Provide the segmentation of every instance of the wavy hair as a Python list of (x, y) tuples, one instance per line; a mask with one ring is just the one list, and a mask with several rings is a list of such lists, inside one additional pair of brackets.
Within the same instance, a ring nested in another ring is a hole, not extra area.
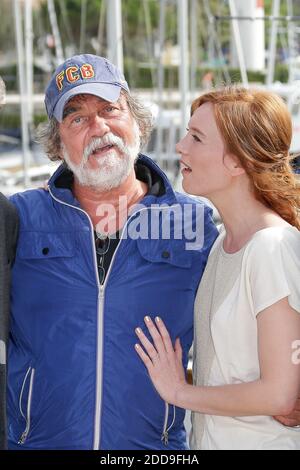
[(248, 89), (238, 86), (230, 86), (203, 94), (192, 103), (191, 114), (204, 103), (209, 103), (213, 105), (216, 122), (224, 141), (227, 151), (237, 156), (251, 181), (256, 198), (273, 210), (289, 223), (300, 230), (300, 190), (299, 181), (293, 171), (291, 163), (293, 159), (289, 152), (292, 138), (292, 123), (290, 114), (283, 100), (277, 94), (257, 89)]

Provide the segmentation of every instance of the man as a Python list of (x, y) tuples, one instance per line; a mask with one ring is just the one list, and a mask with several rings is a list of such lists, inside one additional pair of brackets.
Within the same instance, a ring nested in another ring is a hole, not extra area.
[[(157, 395), (135, 353), (135, 328), (147, 314), (160, 314), (170, 326), (174, 339), (179, 336), (184, 349), (184, 362), (186, 366), (193, 335), (193, 306), (196, 290), (211, 246), (217, 235), (209, 207), (174, 192), (167, 178), (154, 162), (138, 153), (151, 131), (152, 119), (148, 111), (131, 96), (127, 83), (117, 68), (105, 59), (91, 55), (80, 55), (69, 59), (56, 70), (47, 88), (45, 101), (49, 122), (40, 132), (40, 138), (51, 160), (64, 161), (49, 181), (48, 190), (33, 190), (13, 196), (12, 201), (18, 208), (20, 219), (19, 243), (13, 273), (11, 305), (12, 309), (8, 402), (9, 424), (9, 442), (12, 449), (186, 449), (186, 437), (183, 425), (184, 411), (167, 406)], [(200, 240), (196, 241), (192, 228), (201, 232)], [(193, 249), (185, 249), (190, 242)]]
[(167, 178), (154, 162), (139, 153), (151, 130), (151, 117), (141, 104), (131, 96), (125, 79), (118, 69), (105, 59), (91, 55), (81, 55), (70, 58), (56, 70), (47, 88), (45, 101), (49, 121), (40, 132), (40, 138), (51, 160), (62, 160), (62, 164), (49, 181), (48, 190), (35, 190), (16, 195), (12, 199), (20, 214), (20, 235), (13, 275), (8, 407), (9, 417), (9, 440), (11, 449), (146, 449), (165, 450), (186, 448), (186, 437), (183, 425), (184, 411), (163, 403), (149, 381), (145, 368), (139, 361), (134, 350), (136, 325), (143, 327), (143, 319), (148, 314), (161, 316), (171, 331), (172, 339), (179, 337), (183, 348), (183, 362), (186, 367), (193, 334), (193, 307), (196, 291), (211, 247), (217, 235), (208, 207), (185, 196), (174, 192)]
[[(14, 206), (8, 202), (4, 196), (0, 194), (0, 282), (0, 450), (7, 448), (6, 429), (7, 428), (6, 419), (6, 350), (8, 335), (9, 294), (10, 274), (10, 268), (15, 255), (15, 249), (17, 237), (18, 223), (18, 219), (17, 212)], [(2, 107), (5, 101), (5, 84), (0, 76), (0, 107)]]

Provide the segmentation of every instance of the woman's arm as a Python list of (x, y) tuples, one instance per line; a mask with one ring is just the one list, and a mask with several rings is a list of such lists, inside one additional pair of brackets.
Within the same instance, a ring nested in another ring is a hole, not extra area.
[[(300, 397), (299, 395), (295, 408), (292, 413), (288, 415), (284, 416), (274, 416), (274, 417), (277, 421), (285, 426), (290, 427), (300, 427)], [(300, 391), (299, 394), (300, 395)]]
[(294, 360), (296, 356), (293, 346), (300, 338), (300, 315), (290, 307), (287, 297), (261, 312), (258, 316), (258, 342), (261, 377), (255, 382), (215, 387), (200, 387), (187, 384), (182, 364), (182, 352), (179, 340), (177, 338), (174, 350), (171, 340), (162, 320), (156, 318), (156, 325), (146, 316), (146, 324), (153, 339), (154, 347), (140, 329), (135, 330), (145, 350), (136, 344), (136, 350), (147, 368), (153, 383), (161, 397), (166, 401), (179, 407), (211, 415), (227, 416), (288, 415), (294, 408), (300, 391), (300, 365)]

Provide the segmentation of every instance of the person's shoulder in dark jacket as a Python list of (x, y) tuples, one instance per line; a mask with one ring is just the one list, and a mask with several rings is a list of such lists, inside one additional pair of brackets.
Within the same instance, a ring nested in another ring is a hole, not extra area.
[(0, 245), (4, 248), (4, 252), (0, 256), (7, 256), (7, 262), (10, 263), (14, 259), (15, 255), (17, 240), (18, 236), (19, 222), (18, 212), (16, 207), (0, 192), (0, 236), (1, 240)]

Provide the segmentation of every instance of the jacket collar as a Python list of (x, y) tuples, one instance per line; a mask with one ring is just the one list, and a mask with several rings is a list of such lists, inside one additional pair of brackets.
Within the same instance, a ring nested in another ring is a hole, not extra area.
[[(165, 204), (172, 205), (178, 203), (176, 195), (169, 180), (166, 175), (154, 161), (148, 157), (142, 154), (139, 154), (138, 160), (153, 171), (157, 173), (162, 179), (165, 187), (165, 194), (159, 197), (150, 195), (145, 197), (141, 203), (147, 206), (153, 204)], [(62, 163), (55, 172), (50, 179), (48, 183), (49, 188), (51, 189), (51, 193), (57, 198), (64, 202), (74, 206), (79, 207), (79, 203), (74, 196), (70, 190), (65, 188), (58, 188), (54, 185), (58, 178), (66, 169), (65, 163)]]
[[(187, 268), (191, 266), (193, 256), (186, 256), (185, 236), (183, 231), (183, 238), (177, 239), (174, 235), (179, 231), (174, 227), (179, 223), (179, 230), (182, 230), (181, 224), (182, 224), (181, 218), (177, 219), (173, 217), (170, 228), (171, 232), (171, 239), (151, 238), (151, 218), (148, 226), (149, 236), (145, 239), (138, 239), (138, 248), (142, 256), (149, 261), (156, 263), (165, 263)], [(172, 206), (178, 206), (179, 202), (178, 197), (174, 191), (168, 178), (155, 162), (145, 155), (139, 155), (139, 160), (162, 178), (163, 183), (165, 187), (165, 193), (161, 196), (148, 195), (139, 203), (146, 208), (150, 208), (153, 204), (153, 209), (160, 210), (160, 208), (165, 211), (172, 210)], [(54, 197), (65, 203), (69, 204), (73, 206), (80, 207), (79, 203), (74, 197), (70, 189), (58, 188), (55, 185), (57, 178), (62, 174), (66, 167), (63, 163), (56, 171), (50, 179), (48, 184)], [(135, 216), (150, 217), (148, 211), (140, 211), (138, 206), (130, 216), (131, 220), (133, 224)]]

